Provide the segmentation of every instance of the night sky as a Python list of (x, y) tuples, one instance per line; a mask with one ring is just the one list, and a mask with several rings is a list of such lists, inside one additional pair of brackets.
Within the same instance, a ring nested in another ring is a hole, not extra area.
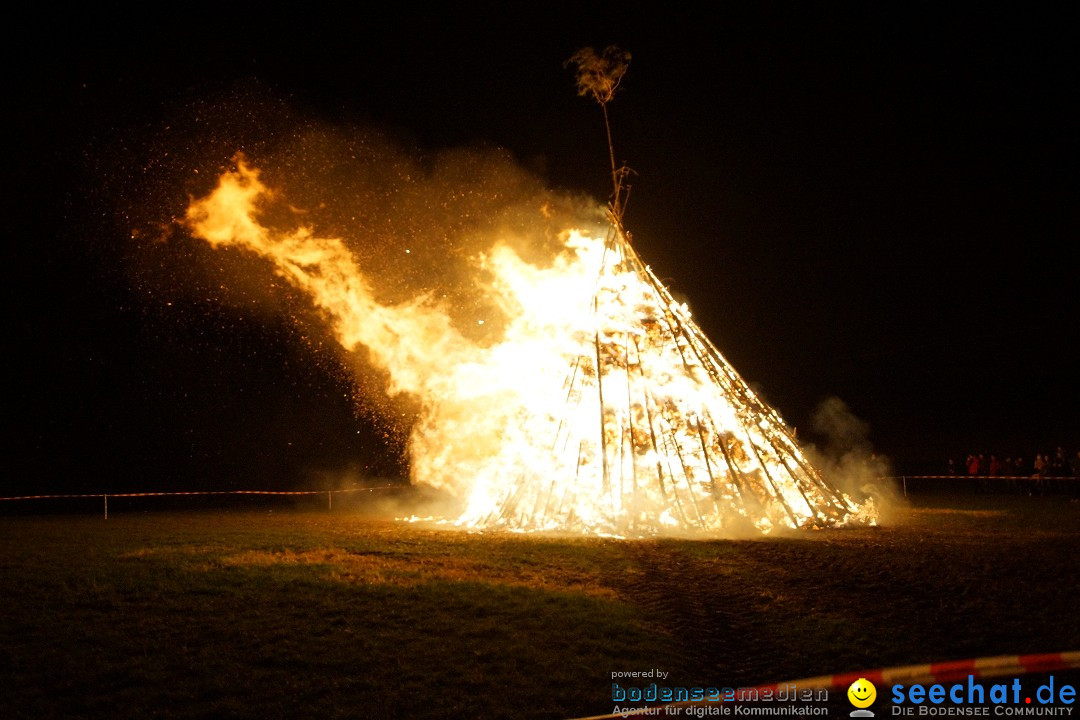
[(379, 478), (403, 473), (400, 440), (380, 418), (356, 413), (348, 381), (287, 322), (194, 294), (163, 297), (131, 270), (132, 207), (184, 205), (185, 187), (165, 187), (153, 170), (235, 136), (259, 137), (259, 125), (289, 124), (279, 113), (239, 113), (218, 137), (164, 139), (207, 106), (252, 92), (310, 123), (375, 128), (420, 155), (448, 148), (499, 148), (553, 189), (607, 200), (609, 176), (601, 115), (595, 103), (577, 96), (566, 60), (578, 47), (617, 44), (634, 56), (611, 111), (617, 156), (635, 171), (625, 222), (641, 255), (676, 294), (687, 299), (699, 323), (736, 369), (808, 439), (814, 410), (825, 398), (840, 398), (866, 426), (872, 447), (904, 472), (936, 471), (971, 452), (1010, 455), (1080, 449), (1077, 335), (1078, 131), (1080, 31), (1072, 17), (1027, 5), (828, 3), (711, 3), (707, 9), (635, 9), (632, 4), (393, 4), (382, 18), (362, 11), (181, 8), (110, 16), (38, 10), (32, 20), (8, 23), (7, 112), (9, 124), (7, 271), (8, 436), (3, 493), (156, 489), (277, 489), (315, 486), (345, 471)]

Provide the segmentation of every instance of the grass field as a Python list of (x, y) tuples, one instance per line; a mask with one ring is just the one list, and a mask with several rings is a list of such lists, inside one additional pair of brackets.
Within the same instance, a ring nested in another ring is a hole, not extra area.
[(612, 672), (662, 669), (670, 685), (739, 686), (881, 667), (967, 657), (1080, 649), (1080, 505), (1067, 497), (989, 496), (925, 497), (898, 511), (894, 522), (882, 528), (836, 530), (763, 540), (621, 540), (472, 534), (400, 523), (354, 509), (166, 512), (130, 509), (101, 516), (0, 517), (0, 679), (0, 718), (78, 717), (235, 718), (568, 718), (610, 712)]

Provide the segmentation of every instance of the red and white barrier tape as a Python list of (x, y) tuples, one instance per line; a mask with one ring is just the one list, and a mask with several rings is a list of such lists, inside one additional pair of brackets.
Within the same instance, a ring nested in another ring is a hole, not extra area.
[(768, 689), (776, 690), (791, 685), (812, 689), (827, 688), (845, 688), (859, 678), (864, 678), (875, 684), (946, 682), (965, 678), (970, 675), (976, 677), (993, 677), (1080, 668), (1080, 651), (1040, 654), (999, 656), (879, 669), (810, 678), (783, 683), (758, 687), (759, 692)]
[[(1080, 668), (1080, 651), (988, 657), (868, 670), (807, 678), (779, 683), (736, 689), (736, 693), (757, 694), (794, 687), (800, 689), (845, 689), (858, 679), (864, 678), (876, 685), (886, 686), (897, 683), (910, 684), (934, 682), (941, 683), (964, 679), (970, 676), (984, 678), (1047, 672)], [(626, 711), (614, 714), (579, 718), (574, 720), (611, 720), (643, 716), (662, 717), (665, 713), (656, 711), (668, 707), (675, 708), (717, 704), (711, 701), (684, 701)]]
[(0, 497), (0, 501), (76, 498), (121, 498), (167, 496), (189, 496), (258, 495), (289, 496), (294, 495), (321, 495), (393, 489), (401, 489), (406, 486), (398, 485), (388, 486), (362, 487), (333, 490), (273, 491), (249, 490), (211, 491), (181, 491), (74, 494), (55, 494), (12, 496)]

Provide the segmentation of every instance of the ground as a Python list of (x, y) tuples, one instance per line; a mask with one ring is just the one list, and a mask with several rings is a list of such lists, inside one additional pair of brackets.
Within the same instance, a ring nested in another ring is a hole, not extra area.
[(466, 533), (400, 522), (355, 505), (171, 511), (134, 501), (111, 507), (109, 518), (85, 514), (0, 516), (0, 600), (5, 624), (0, 643), (0, 717), (207, 717), (570, 718), (612, 712), (612, 673), (663, 670), (670, 686), (744, 686), (883, 667), (984, 656), (1080, 650), (1080, 621), (1075, 610), (1080, 568), (1080, 504), (1062, 496), (923, 494), (898, 507), (883, 527), (818, 531), (754, 540), (630, 540)]

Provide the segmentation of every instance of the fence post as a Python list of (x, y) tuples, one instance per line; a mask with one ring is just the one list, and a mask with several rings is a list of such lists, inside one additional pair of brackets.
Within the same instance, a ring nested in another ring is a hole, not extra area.
[(104, 504), (104, 519), (108, 520), (108, 507), (107, 494), (103, 494)]
[(328, 510), (332, 510), (332, 491), (328, 490)]
[(907, 497), (906, 480), (906, 476), (902, 476), (903, 491), (904, 497)]

